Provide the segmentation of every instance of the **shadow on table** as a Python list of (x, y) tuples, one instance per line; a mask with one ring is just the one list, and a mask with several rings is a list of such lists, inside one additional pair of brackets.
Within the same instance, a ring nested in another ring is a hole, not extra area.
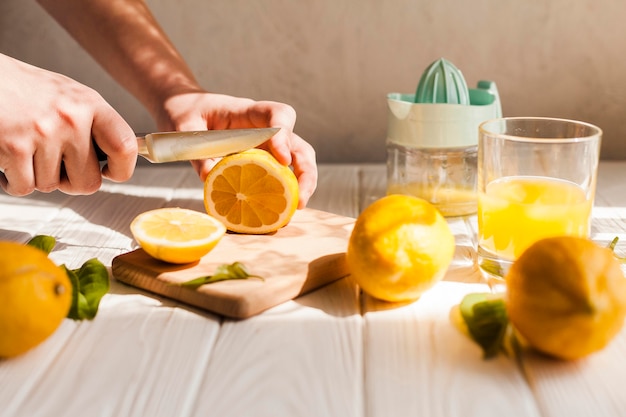
[(32, 236), (25, 232), (17, 231), (1, 228), (0, 229), (0, 235), (2, 235), (4, 240), (15, 242), (24, 243), (28, 242)]
[(110, 283), (109, 294), (118, 295), (133, 296), (142, 298), (144, 303), (148, 302), (151, 304), (158, 303), (159, 307), (168, 308), (180, 308), (209, 319), (223, 321), (224, 317), (219, 315), (178, 301), (134, 286), (129, 285), (112, 277)]
[[(37, 229), (32, 230), (31, 234), (57, 234), (56, 230), (63, 229), (64, 236), (55, 236), (61, 241), (71, 236), (74, 241), (78, 239), (97, 246), (101, 242), (106, 245), (105, 241), (110, 240), (110, 236), (98, 236), (103, 234), (108, 235), (106, 230), (99, 229), (90, 226), (100, 226), (133, 239), (129, 225), (138, 214), (153, 209), (170, 206), (182, 207), (204, 212), (203, 199), (181, 199), (171, 200), (165, 197), (139, 196), (101, 190), (94, 194), (83, 196), (67, 196), (57, 192), (48, 194), (36, 193), (16, 200), (16, 204), (22, 203), (32, 205), (40, 205), (44, 203), (49, 203), (59, 208), (59, 212), (48, 221), (43, 222)], [(8, 218), (1, 231), (3, 236), (10, 236), (12, 240), (27, 241), (30, 236), (26, 233), (20, 232), (6, 228), (10, 224), (20, 224), (24, 220)], [(62, 210), (71, 210), (75, 216)]]

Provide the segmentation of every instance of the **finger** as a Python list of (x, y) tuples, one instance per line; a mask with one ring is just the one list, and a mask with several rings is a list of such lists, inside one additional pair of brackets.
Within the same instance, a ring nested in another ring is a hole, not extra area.
[(294, 108), (286, 104), (272, 101), (258, 101), (251, 105), (248, 110), (248, 116), (253, 126), (258, 127), (266, 127), (268, 126), (283, 127), (290, 131), (294, 130), (296, 119), (296, 113)]
[[(107, 162), (102, 171), (102, 175), (114, 181), (120, 182), (128, 180), (133, 174), (137, 159), (137, 143), (136, 136), (131, 128), (119, 114), (110, 106), (104, 102), (96, 111), (93, 118), (93, 123), (91, 133), (93, 139), (101, 150), (107, 155)], [(91, 146), (91, 160), (96, 160), (95, 149)]]
[(8, 185), (8, 181), (4, 173), (4, 171), (1, 167), (0, 170), (0, 188), (2, 188), (6, 193)]
[(270, 151), (279, 162), (284, 165), (292, 165), (292, 160), (291, 143), (293, 131), (296, 120), (296, 113), (293, 107), (286, 104), (268, 101), (255, 102), (250, 111), (250, 120), (253, 125), (259, 127), (279, 127), (282, 129), (261, 147)]
[(294, 133), (293, 165), (294, 173), (298, 179), (299, 189), (299, 201), (298, 208), (301, 209), (306, 207), (310, 198), (314, 192), (317, 186), (318, 174), (315, 153), (313, 147)]
[(33, 168), (35, 184), (36, 189), (45, 193), (52, 192), (60, 187), (61, 177), (61, 149), (55, 148), (48, 146), (40, 146), (33, 157)]
[(32, 152), (27, 149), (22, 149), (16, 146), (12, 148), (10, 153), (1, 152), (5, 155), (10, 155), (10, 159), (6, 160), (0, 160), (0, 164), (2, 173), (0, 177), (0, 185), (4, 191), (13, 196), (22, 196), (30, 194), (35, 190), (35, 181), (33, 163), (33, 157)]
[(200, 178), (202, 182), (204, 182), (209, 172), (215, 165), (219, 160), (219, 158), (210, 158), (212, 159), (200, 160), (194, 160), (190, 162), (192, 166)]
[(66, 149), (63, 155), (63, 161), (60, 168), (60, 180), (59, 189), (67, 194), (92, 194), (99, 190), (102, 183), (102, 177), (99, 163), (92, 148), (90, 133), (85, 132), (80, 140), (76, 140), (73, 142), (83, 146), (72, 146)]
[(288, 166), (293, 165), (292, 154), (292, 132), (282, 129), (268, 141), (260, 147), (267, 150), (275, 157), (275, 159), (283, 165)]

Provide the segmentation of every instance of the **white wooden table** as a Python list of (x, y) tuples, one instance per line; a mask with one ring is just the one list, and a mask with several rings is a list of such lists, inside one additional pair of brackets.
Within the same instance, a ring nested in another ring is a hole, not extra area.
[[(626, 328), (606, 350), (576, 363), (562, 363), (527, 353), (519, 365), (503, 357), (484, 362), (478, 347), (457, 331), (449, 321), (449, 311), (466, 293), (486, 290), (474, 265), (475, 217), (450, 219), (457, 241), (457, 256), (445, 279), (412, 305), (387, 305), (361, 294), (349, 277), (243, 321), (230, 320), (181, 305), (112, 280), (111, 292), (104, 297), (96, 320), (80, 322), (65, 320), (59, 330), (41, 345), (21, 357), (0, 361), (0, 416), (356, 416), (379, 417), (402, 416), (626, 416)], [(186, 165), (140, 167), (130, 182), (123, 184), (106, 183), (97, 194), (75, 197), (56, 193), (14, 198), (0, 192), (0, 239), (24, 242), (37, 233), (55, 236), (59, 243), (51, 258), (72, 268), (95, 256), (109, 267), (114, 256), (136, 248), (127, 226), (138, 213), (161, 206), (179, 206), (203, 210), (201, 185), (195, 173)], [(352, 217), (384, 192), (386, 177), (383, 165), (321, 165), (319, 188), (308, 206)], [(626, 186), (623, 182), (626, 162), (602, 162), (593, 225), (593, 239), (604, 244), (619, 235), (618, 252), (626, 252)]]

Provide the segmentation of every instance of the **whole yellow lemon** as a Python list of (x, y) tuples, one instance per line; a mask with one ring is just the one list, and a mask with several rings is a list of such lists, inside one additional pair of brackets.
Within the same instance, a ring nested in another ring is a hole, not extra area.
[(580, 358), (604, 348), (622, 328), (626, 314), (626, 282), (619, 263), (610, 249), (601, 247), (587, 239), (576, 237), (555, 237), (541, 240), (532, 245), (514, 262), (506, 276), (506, 301), (509, 318), (514, 327), (530, 346), (542, 352), (555, 357), (568, 360)]
[(71, 305), (72, 291), (71, 283), (65, 271), (50, 260), (46, 253), (36, 248), (14, 242), (0, 242), (0, 357), (11, 357), (24, 353), (40, 343), (52, 334), (67, 315)]
[(455, 239), (445, 219), (433, 205), (420, 198), (404, 195), (388, 195), (371, 204), (358, 217), (348, 243), (347, 262), (352, 275), (360, 287), (371, 296), (386, 301), (395, 302), (415, 300), (425, 291), (442, 279), (453, 258), (455, 247)]

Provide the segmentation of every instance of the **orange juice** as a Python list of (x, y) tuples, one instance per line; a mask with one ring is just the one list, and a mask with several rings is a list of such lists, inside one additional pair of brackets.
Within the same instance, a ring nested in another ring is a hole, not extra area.
[(568, 235), (587, 237), (589, 233), (592, 204), (592, 198), (588, 199), (582, 189), (577, 185), (568, 181), (545, 177), (523, 176), (514, 176), (499, 179), (488, 184), (485, 192), (479, 195), (478, 208), (478, 216), (479, 244), (481, 248), (503, 258), (514, 260), (529, 246), (536, 241), (546, 237)]

